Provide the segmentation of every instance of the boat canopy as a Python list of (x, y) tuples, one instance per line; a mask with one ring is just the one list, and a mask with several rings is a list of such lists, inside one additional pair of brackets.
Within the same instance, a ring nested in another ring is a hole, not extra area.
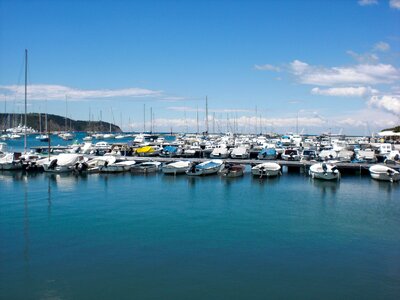
[(163, 149), (164, 152), (175, 153), (177, 152), (178, 148), (173, 146), (167, 145), (169, 146), (165, 146)]
[(135, 151), (138, 153), (153, 153), (154, 151), (154, 149), (150, 146), (146, 146), (139, 148)]

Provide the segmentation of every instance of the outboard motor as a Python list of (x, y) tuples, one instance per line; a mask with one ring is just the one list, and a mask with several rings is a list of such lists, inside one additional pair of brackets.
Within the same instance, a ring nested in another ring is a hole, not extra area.
[(322, 163), (322, 168), (325, 173), (326, 174), (328, 170), (326, 163)]
[(57, 165), (57, 161), (59, 160), (55, 159), (51, 161), (48, 167), (48, 169), (54, 169)]

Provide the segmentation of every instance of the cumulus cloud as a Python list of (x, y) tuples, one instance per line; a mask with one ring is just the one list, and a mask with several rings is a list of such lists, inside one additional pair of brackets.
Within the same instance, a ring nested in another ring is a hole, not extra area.
[(398, 9), (400, 9), (400, 0), (390, 0), (389, 4), (391, 8)]
[(369, 6), (378, 4), (378, 1), (376, 0), (359, 0), (358, 3), (361, 6)]
[(254, 67), (256, 70), (267, 71), (273, 71), (278, 72), (280, 71), (280, 67), (274, 66), (269, 64), (259, 65), (255, 64), (257, 65), (254, 65)]
[[(34, 84), (28, 86), (28, 100), (64, 100), (67, 95), (69, 99), (113, 98), (114, 97), (136, 97), (159, 96), (162, 91), (158, 91), (140, 88), (110, 89), (86, 90), (73, 88), (65, 86), (59, 85)], [(4, 85), (0, 87), (0, 93), (13, 96), (20, 98), (24, 98), (24, 87), (21, 85)]]
[(368, 105), (375, 107), (393, 114), (397, 116), (400, 116), (400, 95), (384, 95), (382, 96), (372, 96), (368, 102)]
[(400, 79), (400, 71), (391, 65), (385, 64), (362, 64), (346, 67), (334, 67), (330, 68), (313, 66), (295, 59), (290, 65), (290, 70), (302, 84), (310, 84), (324, 86), (342, 85), (351, 84), (369, 84), (390, 83)]
[(312, 94), (328, 96), (354, 97), (362, 97), (370, 95), (377, 94), (379, 91), (370, 87), (365, 87), (359, 86), (361, 87), (338, 87), (323, 89), (317, 87), (312, 89), (311, 92)]

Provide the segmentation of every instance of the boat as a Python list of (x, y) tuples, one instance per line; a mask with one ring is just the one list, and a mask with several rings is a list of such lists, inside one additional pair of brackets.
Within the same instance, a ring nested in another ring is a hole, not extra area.
[(275, 148), (264, 148), (258, 153), (257, 158), (260, 159), (269, 160), (273, 160), (277, 158), (277, 152)]
[(144, 146), (137, 149), (136, 150), (136, 154), (138, 154), (138, 156), (154, 156), (158, 154), (159, 152), (159, 150), (153, 146)]
[(19, 160), (20, 153), (5, 153), (4, 155), (0, 157), (0, 170), (19, 170), (23, 168), (22, 163), (20, 159)]
[[(41, 165), (42, 165), (45, 172), (58, 173), (62, 173), (69, 172), (73, 171), (73, 169), (75, 165), (85, 161), (87, 160), (82, 156), (84, 155), (69, 153), (62, 153), (58, 155), (51, 157), (48, 159), (44, 159), (40, 161)], [(39, 164), (39, 160), (37, 163)]]
[(373, 163), (377, 162), (375, 151), (371, 149), (367, 149), (363, 150), (359, 150), (356, 154), (356, 159), (359, 161), (364, 162)]
[(109, 164), (107, 161), (104, 161), (104, 163), (98, 166), (100, 174), (101, 173), (117, 173), (122, 172), (129, 171), (136, 162), (134, 161), (121, 161)]
[(337, 156), (337, 160), (339, 160), (341, 162), (351, 162), (354, 156), (354, 152), (349, 150), (340, 150)]
[(327, 160), (331, 160), (336, 158), (337, 156), (337, 152), (331, 149), (326, 149), (321, 151), (320, 151), (319, 155), (319, 159), (323, 161)]
[(189, 167), (190, 165), (190, 161), (178, 161), (176, 162), (170, 163), (163, 166), (162, 168), (162, 172), (165, 174), (175, 174), (173, 175), (180, 174), (184, 174)]
[(271, 177), (281, 175), (281, 167), (279, 164), (271, 162), (267, 162), (265, 163), (259, 164), (255, 166), (251, 169), (252, 175), (256, 176), (260, 176), (260, 178), (265, 177)]
[(143, 163), (132, 166), (131, 171), (133, 173), (153, 173), (157, 172), (161, 169), (162, 163), (160, 162), (143, 162)]
[(340, 173), (336, 166), (337, 165), (325, 163), (324, 162), (322, 163), (317, 163), (312, 165), (309, 170), (309, 175), (313, 178), (321, 179), (326, 180), (336, 180), (340, 179)]
[(369, 170), (371, 178), (378, 180), (385, 181), (395, 182), (400, 180), (400, 173), (394, 169), (383, 165), (374, 165), (369, 168)]
[(300, 155), (298, 150), (296, 149), (285, 149), (281, 156), (283, 160), (290, 161), (299, 161), (300, 159)]
[(235, 164), (225, 163), (224, 167), (218, 172), (218, 174), (224, 177), (230, 178), (243, 176), (245, 168), (245, 166), (240, 164)]
[(89, 135), (85, 137), (84, 136), (83, 141), (92, 141), (93, 139), (93, 137)]
[(230, 154), (233, 159), (237, 158), (238, 159), (245, 159), (249, 158), (249, 152), (247, 148), (243, 146), (238, 146), (240, 147), (235, 147)]
[(301, 161), (308, 161), (315, 160), (317, 158), (317, 154), (315, 150), (307, 149), (309, 150), (303, 150), (301, 156)]
[(104, 133), (103, 139), (114, 139), (115, 138), (115, 134), (109, 133), (105, 134)]
[(207, 161), (197, 164), (196, 163), (192, 163), (190, 167), (186, 172), (187, 175), (192, 176), (197, 176), (215, 174), (222, 168), (223, 168), (224, 163), (222, 160), (214, 159), (216, 160), (211, 160)]
[(116, 162), (116, 158), (113, 156), (99, 156), (101, 157), (96, 157), (90, 160), (82, 162), (79, 163), (74, 165), (74, 171), (77, 173), (96, 173), (100, 172), (100, 171), (99, 167), (104, 165), (105, 163), (110, 164), (112, 164)]
[(174, 157), (180, 154), (181, 152), (181, 150), (177, 147), (172, 146), (168, 145), (162, 148), (159, 154), (160, 157)]
[(229, 154), (229, 150), (225, 144), (222, 144), (213, 149), (210, 155), (210, 158), (228, 158), (230, 153)]
[(73, 134), (69, 132), (64, 132), (66, 133), (60, 133), (59, 136), (61, 138), (64, 140), (69, 141), (69, 140), (73, 140), (74, 136), (75, 138), (74, 134)]

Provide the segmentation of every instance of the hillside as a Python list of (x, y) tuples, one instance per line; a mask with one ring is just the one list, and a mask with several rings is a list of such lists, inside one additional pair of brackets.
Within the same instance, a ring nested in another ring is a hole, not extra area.
[[(65, 123), (65, 117), (57, 115), (48, 114), (48, 127), (50, 131), (65, 131), (66, 129), (70, 131), (85, 131), (108, 132), (110, 129), (110, 123), (107, 122), (93, 121), (92, 122), (86, 121), (67, 119), (67, 129)], [(24, 118), (24, 114), (8, 114), (0, 113), (0, 131), (23, 124)], [(27, 116), (27, 125), (39, 131), (40, 126), (39, 123), (39, 113), (29, 113)], [(122, 132), (120, 128), (117, 125), (111, 124), (111, 132)], [(46, 130), (45, 129), (45, 115), (41, 114), (42, 131)]]
[(382, 130), (383, 131), (392, 131), (397, 133), (400, 132), (400, 125), (395, 127)]

